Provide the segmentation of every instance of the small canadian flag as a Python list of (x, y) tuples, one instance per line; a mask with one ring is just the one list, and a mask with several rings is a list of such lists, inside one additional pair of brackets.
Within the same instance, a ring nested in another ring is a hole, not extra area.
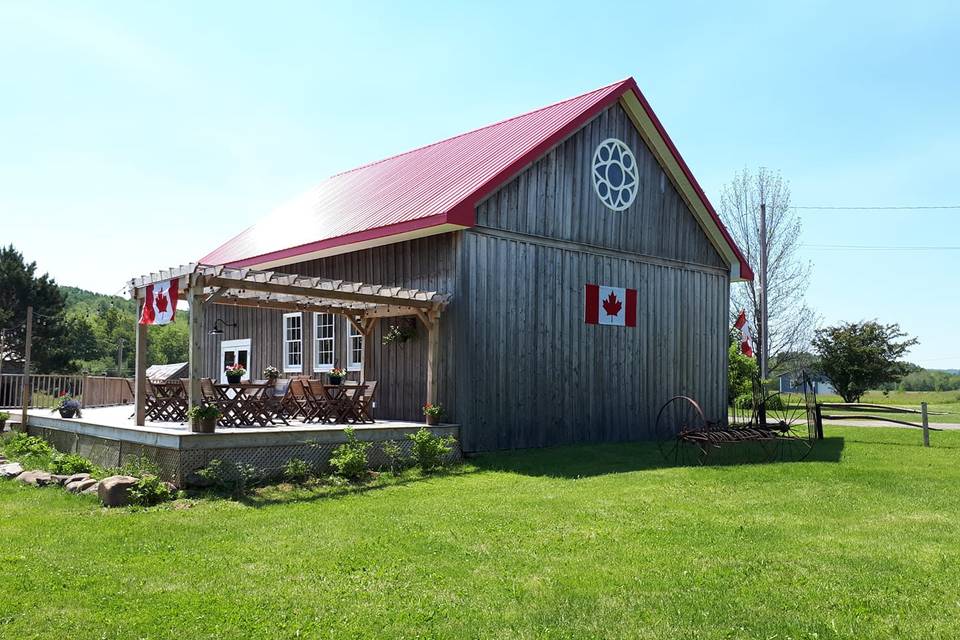
[(753, 327), (746, 315), (745, 310), (742, 309), (734, 325), (741, 333), (740, 351), (748, 357), (753, 357), (754, 353), (753, 348), (751, 344), (754, 339)]
[(637, 312), (637, 290), (626, 288), (592, 284), (585, 284), (585, 322), (589, 324), (596, 324), (635, 327)]
[(140, 325), (164, 325), (173, 321), (175, 314), (178, 296), (178, 280), (175, 279), (148, 285), (146, 289), (143, 307), (139, 321)]

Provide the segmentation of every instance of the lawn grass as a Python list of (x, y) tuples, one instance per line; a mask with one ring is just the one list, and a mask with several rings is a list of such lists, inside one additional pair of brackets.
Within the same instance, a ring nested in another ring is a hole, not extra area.
[(184, 501), (146, 510), (105, 510), (93, 498), (0, 481), (0, 629), (1, 638), (322, 638), (331, 637), (426, 638), (960, 638), (960, 433), (935, 433), (931, 449), (919, 447), (915, 433), (900, 429), (828, 427), (828, 437), (805, 463), (664, 468), (655, 446), (641, 444), (563, 448), (482, 456), (457, 472), (335, 497), (271, 490), (244, 502), (217, 500)]

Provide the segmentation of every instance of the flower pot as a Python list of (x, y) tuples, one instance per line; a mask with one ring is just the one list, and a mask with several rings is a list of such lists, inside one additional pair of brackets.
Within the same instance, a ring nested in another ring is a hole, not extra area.
[(335, 385), (339, 385), (342, 383), (343, 379), (344, 378), (340, 377), (329, 376), (330, 384)]
[(440, 416), (434, 415), (425, 415), (426, 425), (431, 426), (435, 426), (439, 424), (440, 420)]
[(229, 384), (239, 384), (242, 380), (242, 375), (239, 376), (235, 376), (227, 375), (227, 380)]
[(61, 417), (64, 418), (69, 419), (74, 417), (76, 413), (76, 408), (72, 407), (62, 407), (58, 410)]
[(206, 417), (202, 418), (195, 418), (191, 420), (191, 431), (195, 433), (214, 433), (217, 419), (216, 417)]

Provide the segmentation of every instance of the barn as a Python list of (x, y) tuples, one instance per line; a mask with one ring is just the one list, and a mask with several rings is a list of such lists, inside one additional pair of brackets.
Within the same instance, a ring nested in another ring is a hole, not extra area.
[(445, 421), (459, 424), (463, 451), (477, 451), (649, 439), (658, 406), (676, 393), (698, 397), (708, 417), (725, 416), (729, 287), (733, 281), (752, 279), (751, 270), (633, 78), (461, 135), (332, 176), (308, 192), (285, 203), (199, 260), (202, 265), (365, 283), (444, 296), (442, 319), (411, 309), (362, 315), (317, 306), (242, 304), (239, 298), (204, 306), (194, 345), (202, 374), (216, 379), (230, 363), (242, 361), (253, 374), (271, 365), (285, 376), (322, 375), (334, 367), (348, 368), (352, 376), (379, 380), (377, 418), (421, 421), (421, 406), (428, 398), (445, 406)]

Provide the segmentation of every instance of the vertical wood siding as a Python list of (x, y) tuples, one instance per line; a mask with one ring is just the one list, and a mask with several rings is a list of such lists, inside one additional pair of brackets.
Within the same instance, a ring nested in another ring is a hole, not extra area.
[[(459, 293), (467, 324), (458, 329), (458, 354), (472, 365), (458, 371), (457, 420), (462, 423), (463, 446), (467, 451), (548, 446), (559, 444), (650, 439), (656, 412), (667, 399), (680, 393), (700, 400), (709, 419), (723, 416), (726, 392), (726, 331), (729, 276), (722, 271), (687, 270), (621, 257), (602, 255), (469, 231), (463, 233), (464, 277)], [(582, 287), (589, 281), (638, 289), (638, 326), (634, 328), (584, 324)]]

